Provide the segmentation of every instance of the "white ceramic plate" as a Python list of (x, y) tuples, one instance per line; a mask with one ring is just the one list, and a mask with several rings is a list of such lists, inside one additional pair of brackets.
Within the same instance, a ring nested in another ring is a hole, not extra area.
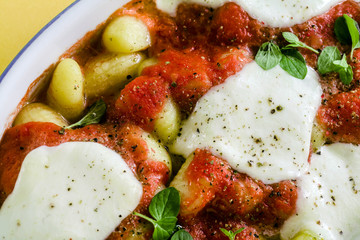
[(0, 107), (1, 111), (0, 118), (0, 140), (4, 131), (10, 124), (14, 117), (17, 107), (19, 103), (25, 95), (31, 83), (41, 75), (51, 64), (56, 63), (61, 55), (88, 32), (95, 29), (99, 24), (103, 22), (116, 10), (125, 4), (129, 0), (77, 0), (58, 15), (41, 30), (19, 53), (5, 70), (0, 77)]

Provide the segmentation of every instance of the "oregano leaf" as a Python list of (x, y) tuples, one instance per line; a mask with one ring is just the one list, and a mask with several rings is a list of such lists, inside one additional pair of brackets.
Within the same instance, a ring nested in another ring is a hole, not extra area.
[(333, 62), (341, 59), (341, 55), (340, 52), (337, 47), (331, 46), (329, 46), (322, 50), (322, 51), (318, 59), (317, 65), (318, 71), (322, 74), (323, 74), (335, 71), (335, 66)]
[(283, 56), (280, 62), (280, 67), (290, 74), (290, 75), (299, 79), (304, 79), (306, 76), (307, 72), (307, 68), (305, 60), (303, 57), (297, 50), (293, 49), (287, 49), (283, 51), (282, 50)]
[(263, 44), (262, 44), (255, 57), (255, 60), (258, 65), (265, 70), (267, 70), (271, 69), (277, 65), (278, 65), (282, 57), (282, 54), (280, 49), (277, 45), (272, 42), (267, 42)]

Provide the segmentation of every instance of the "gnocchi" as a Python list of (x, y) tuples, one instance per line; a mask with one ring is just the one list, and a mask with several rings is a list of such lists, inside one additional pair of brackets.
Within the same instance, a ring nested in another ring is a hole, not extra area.
[(311, 144), (313, 151), (313, 152), (317, 152), (318, 149), (325, 144), (326, 140), (326, 136), (325, 138), (324, 132), (317, 123), (314, 123), (314, 125), (312, 131), (311, 140)]
[(121, 16), (114, 20), (108, 25), (104, 31), (102, 38), (104, 45), (109, 51), (113, 52), (130, 53), (140, 51), (145, 49), (149, 47), (151, 43), (150, 34), (146, 25), (142, 21), (135, 17), (131, 16)]
[(307, 231), (301, 231), (294, 236), (295, 237), (291, 239), (293, 240), (319, 240), (321, 239), (312, 232), (305, 230)]
[(61, 127), (65, 127), (68, 126), (68, 122), (57, 112), (48, 106), (42, 103), (31, 103), (22, 108), (22, 109), (17, 116), (14, 121), (13, 125), (15, 126), (30, 122), (51, 122)]
[(76, 61), (70, 58), (66, 58), (61, 61), (57, 66), (55, 70), (47, 92), (47, 100), (50, 106), (61, 113), (64, 117), (70, 121), (77, 120), (82, 114), (85, 108), (84, 81), (83, 75), (80, 67)]
[(168, 144), (172, 142), (177, 135), (179, 131), (181, 119), (180, 111), (174, 102), (171, 98), (168, 98), (162, 110), (158, 115), (154, 123), (154, 131), (161, 140), (166, 144)]
[(192, 190), (190, 185), (186, 176), (186, 172), (189, 166), (193, 160), (194, 155), (190, 155), (182, 166), (172, 181), (171, 180), (170, 186), (175, 188), (179, 191), (180, 195), (181, 198), (183, 202), (192, 203), (187, 205), (187, 207), (185, 207), (181, 208), (181, 214), (184, 215), (196, 214), (198, 212), (203, 208), (203, 199), (202, 195), (196, 195), (196, 193)]
[(171, 160), (170, 156), (166, 150), (151, 134), (144, 132), (143, 133), (141, 136), (142, 139), (146, 142), (149, 152), (148, 158), (152, 160), (161, 162), (165, 163), (168, 168), (170, 170), (170, 174), (171, 172), (172, 167)]
[(145, 55), (141, 53), (119, 54), (107, 53), (94, 58), (85, 65), (85, 92), (88, 98), (93, 98), (108, 94), (115, 93), (133, 78), (136, 76), (138, 68), (141, 62), (145, 59)]
[(144, 70), (144, 68), (154, 65), (158, 62), (157, 59), (153, 58), (147, 58), (149, 59), (145, 59), (139, 66), (138, 70), (138, 74), (139, 76), (141, 75), (143, 70)]

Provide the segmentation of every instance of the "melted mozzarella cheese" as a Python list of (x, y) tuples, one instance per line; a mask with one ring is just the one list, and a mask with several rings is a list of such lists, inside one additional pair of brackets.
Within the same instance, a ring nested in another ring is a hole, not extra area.
[(26, 157), (23, 163), (14, 189), (4, 203), (0, 211), (0, 239), (105, 239), (120, 223), (126, 217), (136, 208), (140, 201), (142, 194), (142, 186), (120, 155), (100, 144), (87, 142), (68, 142), (55, 147), (40, 147), (30, 152)]
[(273, 27), (288, 27), (305, 22), (315, 16), (325, 13), (333, 6), (342, 1), (343, 0), (268, 0), (231, 0), (233, 1), (227, 0), (156, 0), (157, 6), (160, 10), (168, 13), (173, 16), (175, 15), (177, 6), (181, 3), (195, 3), (214, 8), (220, 7), (222, 5), (226, 2), (232, 2), (236, 3), (244, 9), (253, 18), (258, 20), (268, 26)]
[(297, 202), (297, 213), (286, 221), (281, 231), (282, 239), (291, 239), (298, 231), (306, 229), (318, 234), (322, 239), (331, 240), (354, 240), (360, 238), (360, 228), (359, 230), (360, 214), (360, 147), (349, 144), (336, 143), (329, 146), (325, 146), (320, 149), (321, 155), (313, 155), (311, 159), (311, 167), (309, 172), (297, 180), (297, 185), (299, 189), (299, 196)]
[(227, 160), (232, 167), (266, 183), (272, 183), (287, 179), (293, 179), (305, 172), (308, 168), (308, 158), (310, 146), (310, 140), (314, 117), (321, 100), (322, 91), (318, 81), (318, 74), (312, 69), (308, 67), (308, 73), (304, 81), (292, 77), (278, 66), (270, 70), (266, 71), (253, 62), (244, 67), (242, 71), (228, 78), (225, 83), (214, 87), (199, 100), (192, 114), (182, 127), (181, 136), (176, 139), (171, 150), (176, 153), (187, 157), (197, 148), (207, 148), (214, 154)]

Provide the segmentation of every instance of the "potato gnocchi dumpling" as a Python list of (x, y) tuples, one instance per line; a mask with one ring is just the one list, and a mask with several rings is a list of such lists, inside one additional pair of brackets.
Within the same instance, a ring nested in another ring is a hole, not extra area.
[(88, 98), (93, 98), (108, 94), (115, 93), (126, 84), (134, 77), (136, 76), (139, 65), (145, 58), (145, 55), (141, 53), (123, 54), (118, 54), (109, 53), (100, 55), (89, 61), (85, 66), (85, 92)]
[(67, 120), (72, 121), (77, 120), (82, 114), (85, 108), (84, 81), (84, 79), (81, 68), (75, 60), (68, 58), (61, 61), (57, 66), (55, 70), (47, 92), (47, 98), (49, 105), (62, 114)]
[(201, 195), (197, 196), (193, 195), (194, 191), (191, 190), (191, 186), (188, 184), (189, 182), (186, 176), (186, 172), (189, 166), (193, 160), (194, 155), (192, 153), (186, 160), (184, 164), (181, 167), (179, 171), (172, 181), (171, 180), (170, 186), (176, 188), (179, 192), (182, 200), (194, 199), (193, 200), (195, 201), (192, 201), (189, 208), (182, 208), (181, 210), (181, 214), (184, 215), (188, 215), (195, 214), (199, 211), (204, 207), (204, 202), (202, 197), (201, 199)]
[(68, 126), (68, 122), (57, 112), (53, 109), (46, 105), (42, 103), (31, 103), (22, 108), (22, 109), (19, 113), (15, 119), (13, 126), (15, 126), (26, 123), (31, 122), (51, 122), (61, 127), (65, 127)]
[(162, 110), (158, 115), (154, 122), (154, 131), (161, 140), (166, 144), (168, 144), (172, 142), (177, 135), (179, 131), (181, 119), (181, 115), (179, 110), (177, 106), (174, 101), (170, 98), (168, 98)]
[(325, 144), (326, 140), (326, 138), (324, 134), (324, 132), (317, 123), (314, 123), (312, 131), (311, 140), (311, 145), (313, 152), (317, 152), (318, 149)]
[(130, 53), (139, 51), (145, 49), (149, 47), (151, 42), (150, 35), (146, 25), (139, 19), (135, 17), (131, 16), (121, 16), (112, 21), (105, 29), (102, 38), (104, 46), (110, 51), (113, 52)]
[(321, 240), (317, 235), (310, 231), (306, 230), (302, 231), (301, 231), (294, 236), (295, 237), (291, 239), (293, 240)]
[(170, 174), (171, 172), (172, 167), (170, 155), (168, 153), (161, 143), (160, 143), (150, 134), (144, 131), (141, 137), (146, 143), (149, 150), (149, 154), (148, 158), (152, 160), (161, 162), (165, 163), (168, 168), (170, 170)]
[(158, 60), (155, 58), (147, 58), (149, 59), (145, 59), (139, 66), (138, 70), (138, 74), (139, 76), (141, 75), (143, 70), (144, 70), (144, 68), (154, 65), (158, 63)]

